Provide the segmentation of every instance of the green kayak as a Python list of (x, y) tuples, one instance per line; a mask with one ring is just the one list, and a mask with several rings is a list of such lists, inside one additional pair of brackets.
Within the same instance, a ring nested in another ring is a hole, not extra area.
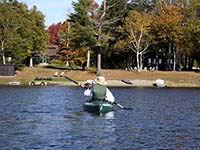
[(83, 109), (88, 112), (92, 113), (103, 114), (113, 111), (113, 104), (112, 104), (107, 101), (86, 101), (83, 105)]

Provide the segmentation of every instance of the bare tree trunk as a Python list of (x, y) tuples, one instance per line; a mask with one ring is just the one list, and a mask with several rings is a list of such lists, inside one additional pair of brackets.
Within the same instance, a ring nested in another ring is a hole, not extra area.
[(98, 76), (99, 75), (103, 74), (101, 72), (101, 54), (99, 53), (97, 57), (98, 57), (97, 60), (98, 60), (97, 65), (98, 70), (97, 71)]
[(140, 71), (143, 70), (143, 55), (144, 54), (140, 53)]
[[(106, 0), (103, 1), (104, 6), (104, 10), (102, 16), (100, 17), (99, 24), (99, 35), (98, 40), (99, 48), (101, 48), (101, 43), (102, 45), (101, 41), (102, 42), (101, 40), (102, 36), (101, 38), (102, 34), (103, 22), (103, 18), (105, 17), (106, 11)], [(97, 74), (101, 74), (101, 54), (99, 50), (97, 58)]]
[(140, 70), (139, 59), (139, 52), (137, 52), (136, 55), (137, 68), (138, 71), (140, 71), (139, 68)]
[(173, 54), (173, 71), (176, 71), (176, 49), (174, 49)]
[(5, 56), (5, 52), (3, 47), (2, 50), (2, 54), (3, 64), (6, 64)]
[(66, 59), (66, 66), (69, 66), (68, 56), (68, 52), (67, 50)]
[[(70, 39), (68, 37), (67, 42), (67, 48), (66, 61), (66, 65), (68, 68), (69, 64), (69, 60), (67, 59), (69, 59), (68, 55), (69, 49)], [(70, 33), (70, 22), (68, 22), (68, 25), (67, 32)]]
[(155, 70), (159, 71), (158, 70), (159, 62), (158, 53), (156, 55), (156, 66)]
[(89, 68), (90, 66), (90, 49), (88, 49), (87, 54), (87, 63), (86, 67)]
[(4, 64), (6, 63), (5, 59), (5, 55), (4, 44), (4, 39), (1, 43), (2, 56), (3, 65)]
[(30, 63), (29, 67), (33, 67), (33, 59), (34, 58), (30, 57)]

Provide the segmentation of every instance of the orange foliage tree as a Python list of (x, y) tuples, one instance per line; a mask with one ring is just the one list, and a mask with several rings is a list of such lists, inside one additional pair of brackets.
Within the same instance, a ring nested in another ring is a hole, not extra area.
[[(152, 26), (152, 30), (154, 34), (155, 37), (165, 43), (168, 43), (169, 54), (172, 53), (173, 61), (173, 70), (175, 70), (176, 64), (176, 59), (177, 47), (179, 47), (179, 44), (182, 38), (183, 38), (182, 27), (182, 21), (183, 17), (180, 12), (180, 8), (177, 6), (169, 5), (171, 6), (164, 6), (160, 9), (155, 17), (154, 17)], [(171, 57), (170, 55), (169, 57)]]

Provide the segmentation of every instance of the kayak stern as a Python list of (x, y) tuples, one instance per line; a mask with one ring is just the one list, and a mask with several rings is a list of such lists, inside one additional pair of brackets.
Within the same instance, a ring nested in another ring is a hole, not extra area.
[(113, 111), (113, 104), (110, 103), (106, 101), (93, 101), (89, 102), (91, 101), (86, 101), (83, 105), (83, 109), (88, 112), (93, 113), (102, 114), (103, 112), (103, 114), (107, 113), (111, 111)]

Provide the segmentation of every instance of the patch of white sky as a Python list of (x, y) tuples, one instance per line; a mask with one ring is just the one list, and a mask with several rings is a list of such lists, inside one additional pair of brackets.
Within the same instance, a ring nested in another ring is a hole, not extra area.
[[(75, 2), (79, 1), (77, 0), (19, 0), (17, 1), (22, 2), (26, 4), (27, 4), (29, 9), (33, 8), (34, 4), (36, 6), (38, 10), (42, 12), (45, 16), (45, 24), (47, 27), (53, 24), (57, 24), (57, 23), (65, 21), (68, 17), (69, 14), (73, 12), (73, 10), (72, 1)], [(102, 2), (102, 0), (94, 0), (100, 5)]]

